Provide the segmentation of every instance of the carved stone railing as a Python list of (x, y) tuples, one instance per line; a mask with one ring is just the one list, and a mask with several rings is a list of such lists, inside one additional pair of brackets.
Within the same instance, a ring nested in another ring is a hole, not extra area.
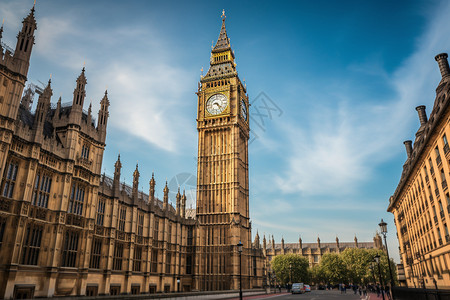
[(80, 227), (84, 227), (84, 218), (80, 216), (72, 214), (67, 214), (66, 219), (66, 225), (70, 225)]

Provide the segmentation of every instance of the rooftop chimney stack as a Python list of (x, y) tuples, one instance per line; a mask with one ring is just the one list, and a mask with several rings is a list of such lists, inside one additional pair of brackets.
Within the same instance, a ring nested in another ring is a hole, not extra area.
[(423, 126), (427, 123), (426, 106), (422, 105), (421, 106), (417, 106), (416, 109), (418, 113), (420, 122), (420, 125)]
[(413, 150), (412, 145), (412, 141), (410, 140), (406, 140), (408, 141), (404, 141), (404, 143), (406, 150), (408, 159), (410, 158)]
[(449, 64), (447, 59), (448, 57), (447, 53), (442, 53), (435, 56), (435, 59), (438, 63), (440, 70), (442, 78), (446, 77), (450, 75), (450, 69)]

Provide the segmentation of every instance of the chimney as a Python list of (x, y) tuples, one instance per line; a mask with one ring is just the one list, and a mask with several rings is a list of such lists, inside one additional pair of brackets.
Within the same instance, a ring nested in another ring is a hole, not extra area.
[(405, 149), (406, 147), (407, 157), (410, 158), (413, 150), (412, 147), (412, 141), (410, 140), (406, 140), (408, 141), (404, 141)]
[(438, 63), (440, 70), (442, 78), (443, 78), (450, 75), (450, 69), (449, 64), (447, 59), (448, 57), (447, 53), (442, 53), (435, 56), (435, 59)]
[(416, 111), (418, 112), (420, 123), (421, 126), (423, 126), (427, 123), (426, 106), (422, 105), (416, 107)]

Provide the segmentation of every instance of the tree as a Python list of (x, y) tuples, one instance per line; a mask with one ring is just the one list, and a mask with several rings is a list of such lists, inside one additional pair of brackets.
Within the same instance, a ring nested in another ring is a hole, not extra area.
[(340, 255), (333, 253), (327, 253), (322, 256), (321, 261), (318, 267), (320, 269), (315, 271), (321, 276), (324, 283), (338, 284), (343, 282), (348, 283), (348, 271), (346, 266)]
[[(371, 250), (366, 250), (368, 251), (370, 256), (373, 258), (378, 254), (380, 257), (380, 268), (381, 272), (382, 284), (390, 283), (390, 276), (387, 256), (386, 252), (380, 249), (369, 249)], [(391, 258), (389, 262), (390, 263), (392, 272), (392, 275), (396, 284), (398, 284), (398, 280), (396, 266), (395, 262)], [(379, 274), (378, 267), (379, 266), (375, 265), (374, 273), (376, 282), (377, 280), (378, 282), (380, 277)]]
[(279, 255), (274, 258), (271, 262), (272, 269), (275, 273), (278, 282), (285, 284), (291, 282), (291, 283), (298, 282), (309, 282), (309, 275), (308, 268), (309, 264), (307, 259), (305, 257), (295, 254), (288, 254), (284, 255)]
[(347, 278), (350, 283), (361, 284), (369, 282), (372, 276), (369, 268), (373, 259), (373, 257), (370, 252), (366, 249), (356, 248), (346, 248), (340, 255), (348, 271)]

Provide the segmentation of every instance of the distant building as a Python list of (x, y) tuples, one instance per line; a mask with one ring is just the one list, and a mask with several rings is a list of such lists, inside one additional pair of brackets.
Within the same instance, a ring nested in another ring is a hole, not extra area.
[(272, 239), (267, 242), (264, 235), (262, 245), (264, 254), (266, 259), (266, 268), (269, 273), (271, 270), (270, 263), (275, 256), (287, 254), (296, 254), (304, 256), (308, 259), (310, 267), (319, 264), (323, 255), (329, 253), (335, 253), (339, 254), (349, 248), (376, 249), (383, 249), (382, 241), (380, 235), (376, 234), (373, 239), (373, 242), (359, 242), (355, 235), (354, 242), (341, 242), (337, 236), (336, 241), (331, 243), (325, 243), (321, 242), (320, 238), (317, 239), (317, 243), (304, 243), (300, 237), (298, 243), (285, 243), (282, 237), (281, 242), (276, 244), (272, 235)]
[(400, 258), (405, 270), (406, 283), (409, 287), (450, 288), (450, 276), (449, 272), (450, 256), (450, 237), (448, 227), (450, 223), (450, 199), (448, 185), (450, 178), (450, 148), (448, 142), (450, 135), (450, 71), (446, 53), (441, 53), (434, 58), (438, 63), (442, 78), (436, 89), (436, 97), (428, 120), (424, 105), (416, 108), (419, 114), (420, 126), (415, 135), (414, 143), (409, 140), (404, 142), (406, 147), (407, 159), (404, 164), (400, 181), (394, 193), (389, 200), (388, 211), (394, 214), (400, 248)]

